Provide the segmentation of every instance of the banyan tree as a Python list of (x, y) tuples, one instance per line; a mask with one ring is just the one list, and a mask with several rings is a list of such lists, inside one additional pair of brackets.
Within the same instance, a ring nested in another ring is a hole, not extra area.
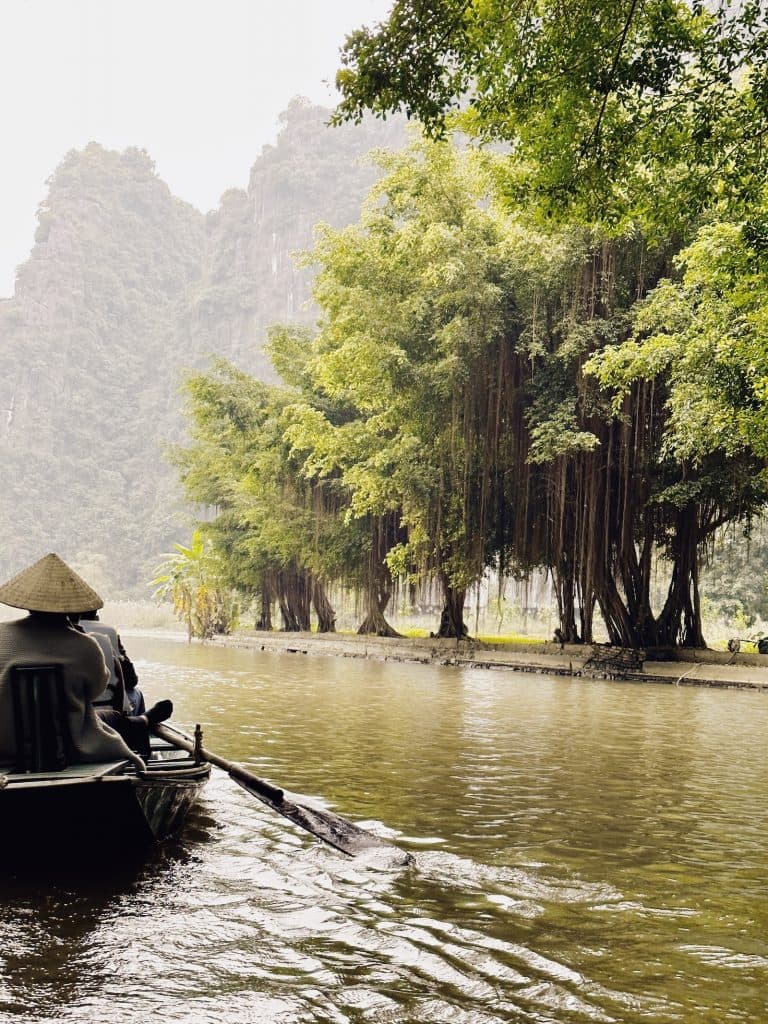
[[(338, 427), (317, 408), (300, 414), (293, 435), (340, 474), (350, 489), (352, 514), (400, 510), (408, 540), (388, 553), (394, 571), (439, 580), (444, 594), (441, 635), (463, 636), (463, 595), (490, 565), (518, 572), (541, 566), (552, 572), (564, 638), (591, 641), (596, 611), (601, 616), (611, 642), (624, 645), (703, 644), (697, 570), (708, 539), (720, 525), (752, 514), (762, 500), (753, 457), (726, 460), (716, 452), (696, 463), (675, 457), (665, 442), (669, 408), (665, 371), (634, 381), (617, 405), (613, 392), (588, 372), (595, 355), (621, 345), (635, 333), (633, 308), (671, 268), (671, 246), (650, 246), (636, 233), (608, 241), (581, 231), (541, 232), (493, 204), (482, 160), (444, 145), (425, 145), (383, 161), (388, 175), (375, 191), (359, 225), (341, 232), (322, 231), (313, 258), (321, 265), (315, 294), (323, 312), (310, 366), (315, 387), (348, 404), (351, 418)], [(652, 608), (652, 589), (666, 571), (669, 580), (660, 609)]]
[[(283, 328), (271, 332), (271, 355), (285, 385), (270, 388), (223, 364), (189, 381), (194, 442), (179, 458), (188, 494), (217, 512), (206, 528), (223, 553), (237, 588), (262, 594), (261, 624), (268, 625), (270, 604), (278, 599), (284, 629), (307, 629), (312, 603), (321, 629), (335, 628), (329, 587), (352, 588), (364, 602), (362, 632), (394, 634), (385, 614), (397, 579), (438, 585), (443, 596), (438, 636), (465, 636), (465, 592), (491, 568), (517, 575), (545, 568), (553, 579), (563, 639), (591, 642), (598, 615), (612, 643), (626, 646), (703, 645), (698, 579), (702, 555), (719, 526), (752, 516), (765, 499), (761, 465), (749, 444), (685, 449), (671, 442), (681, 405), (673, 364), (644, 343), (650, 330), (644, 310), (662, 302), (675, 251), (671, 243), (650, 245), (636, 230), (612, 239), (578, 228), (536, 228), (522, 211), (499, 206), (494, 193), (496, 158), (433, 143), (380, 157), (387, 174), (369, 197), (359, 224), (337, 232), (323, 227), (307, 260), (319, 266), (314, 295), (321, 311), (317, 333)], [(636, 349), (648, 356), (638, 369)]]

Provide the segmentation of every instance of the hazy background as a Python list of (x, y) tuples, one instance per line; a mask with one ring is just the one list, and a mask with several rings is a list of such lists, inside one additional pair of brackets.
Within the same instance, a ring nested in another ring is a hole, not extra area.
[[(3, 147), (0, 204), (0, 580), (52, 550), (71, 562), (107, 599), (147, 600), (155, 566), (174, 543), (186, 543), (201, 511), (185, 502), (167, 447), (186, 442), (182, 384), (186, 371), (206, 369), (215, 355), (264, 380), (275, 380), (263, 346), (271, 324), (316, 325), (311, 269), (297, 267), (292, 255), (312, 247), (314, 226), (322, 221), (338, 227), (359, 221), (361, 203), (379, 171), (362, 157), (374, 147), (398, 148), (405, 142), (404, 119), (366, 120), (360, 125), (326, 126), (336, 98), (332, 85), (346, 34), (386, 17), (391, 0), (218, 0), (159, 0), (1, 0), (0, 5), (0, 101)], [(754, 567), (768, 559), (768, 539), (755, 535), (708, 570), (708, 591), (734, 620), (746, 606), (768, 616), (768, 601)], [(530, 595), (519, 598), (524, 622)]]
[(324, 106), (332, 106), (339, 48), (348, 31), (385, 18), (391, 0), (194, 0), (2, 0), (0, 7), (0, 109), (3, 141), (2, 184), (0, 191), (0, 296), (12, 296), (16, 266), (27, 258), (33, 243), (36, 208), (46, 194), (46, 181), (67, 151), (95, 140), (111, 150), (134, 146), (147, 149), (172, 192), (205, 212), (215, 207), (226, 188), (247, 185), (249, 170), (261, 145), (275, 139), (278, 115), (294, 95), (303, 95)]
[(3, 118), (0, 287), (0, 579), (55, 550), (109, 597), (146, 598), (156, 564), (175, 542), (186, 542), (201, 511), (184, 502), (167, 447), (186, 441), (182, 385), (185, 375), (221, 357), (264, 380), (276, 379), (263, 347), (270, 325), (291, 323), (314, 327), (318, 312), (312, 301), (312, 271), (296, 266), (293, 255), (313, 245), (313, 227), (320, 221), (339, 227), (358, 221), (362, 200), (380, 171), (362, 158), (374, 147), (397, 148), (405, 142), (401, 118), (329, 128), (335, 94), (332, 85), (346, 33), (386, 16), (388, 0), (182, 2), (177, 0), (9, 0), (0, 4), (0, 90)]

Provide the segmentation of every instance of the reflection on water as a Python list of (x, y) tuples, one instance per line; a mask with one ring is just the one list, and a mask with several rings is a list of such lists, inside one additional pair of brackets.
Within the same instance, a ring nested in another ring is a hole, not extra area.
[(414, 866), (399, 870), (352, 861), (314, 841), (217, 773), (182, 840), (144, 863), (101, 877), (87, 864), (79, 877), (52, 870), (47, 878), (5, 878), (0, 885), (0, 1019), (12, 1021), (197, 1022), (429, 1022), (471, 1024), (506, 1022), (764, 1022), (768, 987), (765, 796), (768, 777), (764, 754), (768, 699), (762, 695), (581, 681), (305, 657), (281, 657), (135, 638), (129, 643), (150, 698), (172, 695), (179, 723), (203, 722), (207, 745), (293, 791), (322, 797), (333, 809), (394, 839), (415, 854)]

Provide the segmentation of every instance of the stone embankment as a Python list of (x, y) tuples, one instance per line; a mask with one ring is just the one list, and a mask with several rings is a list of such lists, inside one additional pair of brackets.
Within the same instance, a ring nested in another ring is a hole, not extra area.
[[(354, 634), (254, 633), (215, 638), (213, 642), (222, 645), (296, 656), (334, 656), (495, 670), (600, 678), (604, 675), (594, 664), (607, 649), (599, 646), (565, 645), (549, 642), (532, 642), (528, 644), (495, 644), (469, 640), (458, 641), (429, 638), (381, 638)], [(623, 670), (619, 677), (626, 681), (741, 689), (768, 690), (768, 656), (705, 650), (648, 650), (642, 670)]]

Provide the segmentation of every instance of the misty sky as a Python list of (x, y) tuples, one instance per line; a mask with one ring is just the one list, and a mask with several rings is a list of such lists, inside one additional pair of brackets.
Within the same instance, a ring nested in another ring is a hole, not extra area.
[(278, 115), (295, 94), (331, 106), (334, 101), (333, 80), (338, 64), (338, 49), (349, 30), (384, 19), (392, 0), (0, 0), (0, 103), (3, 159), (0, 165), (0, 297), (13, 294), (15, 267), (26, 259), (33, 243), (36, 209), (46, 192), (45, 182), (67, 151), (94, 141), (118, 150), (133, 145), (145, 148), (156, 162), (157, 171), (175, 194), (207, 212), (228, 187), (247, 185), (249, 169), (264, 144), (275, 140)]

